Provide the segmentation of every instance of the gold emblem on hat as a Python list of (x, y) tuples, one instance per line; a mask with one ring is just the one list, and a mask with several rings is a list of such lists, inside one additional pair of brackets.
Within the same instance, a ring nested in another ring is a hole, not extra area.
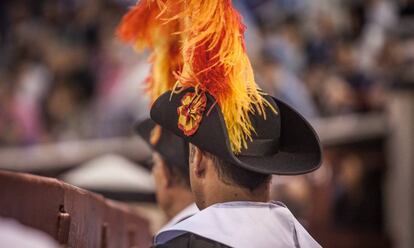
[(186, 136), (190, 136), (194, 134), (198, 129), (202, 119), (206, 106), (207, 99), (205, 93), (200, 93), (196, 94), (196, 93), (191, 92), (184, 95), (181, 100), (181, 106), (177, 108), (178, 118), (178, 128), (181, 129)]

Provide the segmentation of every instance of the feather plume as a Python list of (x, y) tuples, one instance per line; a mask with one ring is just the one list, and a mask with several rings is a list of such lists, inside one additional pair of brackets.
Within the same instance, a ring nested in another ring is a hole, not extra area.
[(141, 0), (123, 19), (118, 29), (118, 36), (123, 40), (134, 44), (137, 49), (147, 48), (151, 49), (152, 72), (148, 80), (151, 98), (155, 100), (158, 96), (167, 90), (173, 90), (177, 92), (184, 88), (193, 87), (197, 89), (198, 94), (209, 93), (215, 98), (222, 111), (229, 136), (232, 149), (235, 154), (240, 153), (242, 149), (247, 147), (247, 141), (251, 139), (255, 131), (250, 120), (249, 114), (258, 114), (266, 118), (264, 108), (271, 107), (275, 111), (267, 101), (263, 98), (263, 94), (255, 83), (253, 71), (244, 44), (244, 37), (245, 27), (238, 12), (234, 8), (230, 0)]
[(253, 71), (245, 49), (244, 38), (245, 27), (238, 12), (233, 7), (230, 0), (185, 0), (186, 6), (174, 18), (184, 20), (183, 41), (183, 68), (178, 77), (177, 89), (191, 87), (210, 93), (214, 97), (221, 108), (229, 136), (232, 149), (235, 154), (240, 153), (242, 149), (247, 147), (247, 141), (252, 139), (252, 135), (255, 131), (250, 120), (249, 114), (258, 114), (266, 118), (264, 108), (270, 106), (275, 111), (267, 101), (263, 98), (263, 94), (255, 83)]
[[(152, 51), (148, 61), (152, 64), (150, 75), (146, 78), (147, 86), (147, 91), (151, 100), (151, 104), (162, 94), (167, 91), (172, 89), (176, 81), (174, 73), (180, 71), (182, 66), (182, 57), (180, 47), (180, 37), (178, 33), (180, 26), (179, 20), (174, 20), (167, 22), (162, 18), (168, 19), (181, 8), (180, 3), (150, 0), (141, 0), (133, 7), (128, 12), (123, 18), (117, 29), (117, 35), (124, 42), (133, 44), (137, 50), (142, 50), (148, 48)], [(158, 125), (151, 131), (151, 136), (150, 143), (154, 145), (158, 142), (161, 136), (162, 130)]]
[(171, 19), (173, 14), (179, 11), (181, 7), (180, 2), (155, 0), (141, 0), (124, 16), (117, 30), (117, 35), (122, 41), (133, 44), (137, 50), (148, 48), (152, 51), (148, 61), (152, 64), (151, 72), (147, 79), (147, 91), (150, 96), (151, 102), (155, 101), (162, 93), (172, 89), (176, 81), (174, 74), (182, 69), (182, 57), (180, 47), (180, 36), (178, 33), (180, 28), (180, 24), (179, 20), (174, 20), (166, 22), (165, 19)]

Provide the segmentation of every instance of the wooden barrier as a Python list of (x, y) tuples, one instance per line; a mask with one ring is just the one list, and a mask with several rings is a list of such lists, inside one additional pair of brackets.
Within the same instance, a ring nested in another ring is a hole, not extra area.
[(103, 248), (118, 247), (149, 247), (151, 243), (151, 238), (148, 221), (130, 211), (127, 205), (108, 200), (97, 194), (92, 193), (51, 178), (41, 177), (28, 174), (0, 171), (0, 216), (16, 219), (23, 224), (45, 232), (62, 244), (72, 247), (99, 247)]

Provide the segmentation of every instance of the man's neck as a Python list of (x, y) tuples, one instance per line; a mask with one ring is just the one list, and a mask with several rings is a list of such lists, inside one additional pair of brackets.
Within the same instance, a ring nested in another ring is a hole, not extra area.
[(168, 208), (169, 209), (165, 209), (165, 213), (166, 213), (168, 219), (170, 220), (173, 218), (180, 212), (194, 202), (191, 192), (183, 190), (176, 190), (178, 191), (174, 193), (173, 200), (172, 198), (171, 203)]
[(212, 190), (208, 192), (205, 198), (205, 202), (204, 207), (207, 207), (217, 203), (229, 202), (234, 201), (241, 201), (264, 202), (269, 202), (269, 185), (267, 184), (259, 187), (259, 188), (252, 191), (246, 188), (225, 184), (222, 184), (215, 187), (211, 187)]

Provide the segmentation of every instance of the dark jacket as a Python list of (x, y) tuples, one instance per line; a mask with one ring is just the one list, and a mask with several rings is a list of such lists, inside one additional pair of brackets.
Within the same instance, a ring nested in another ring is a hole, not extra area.
[(220, 243), (213, 240), (208, 239), (198, 235), (190, 233), (186, 233), (173, 239), (165, 243), (165, 244), (154, 246), (156, 248), (226, 248), (230, 247)]

